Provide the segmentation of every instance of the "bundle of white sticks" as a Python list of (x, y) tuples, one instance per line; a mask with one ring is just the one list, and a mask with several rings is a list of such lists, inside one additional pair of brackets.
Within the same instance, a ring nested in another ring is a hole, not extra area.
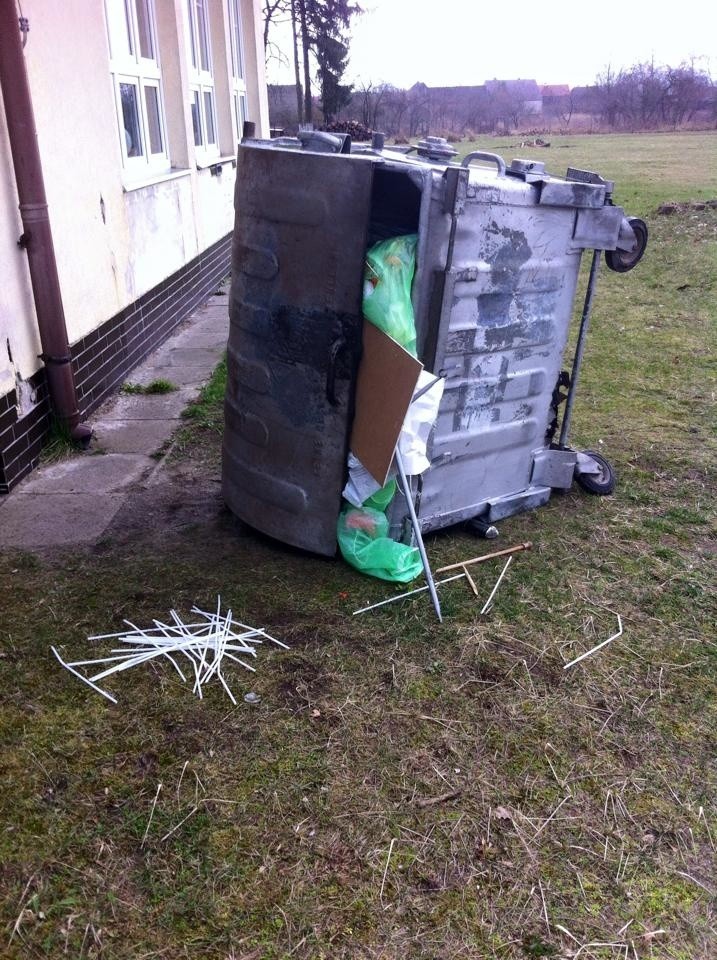
[[(89, 641), (114, 639), (127, 646), (114, 648), (107, 657), (65, 662), (55, 647), (51, 647), (53, 653), (62, 666), (111, 702), (117, 703), (116, 698), (98, 685), (98, 681), (120, 672), (161, 657), (168, 659), (184, 682), (188, 680), (177, 661), (178, 655), (183, 655), (189, 660), (194, 676), (193, 692), (201, 699), (203, 686), (214, 678), (220, 682), (233, 704), (237, 702), (221, 671), (225, 660), (237, 663), (251, 672), (256, 672), (254, 667), (242, 659), (240, 655), (256, 658), (256, 646), (268, 641), (285, 649), (290, 649), (286, 644), (268, 634), (264, 629), (251, 627), (234, 619), (230, 608), (225, 614), (221, 612), (221, 597), (218, 597), (216, 612), (209, 613), (193, 606), (191, 612), (201, 619), (186, 624), (174, 610), (169, 611), (172, 623), (164, 623), (154, 618), (152, 627), (141, 629), (127, 619), (123, 621), (130, 629), (114, 633), (90, 636)], [(76, 668), (110, 664), (88, 678)]]

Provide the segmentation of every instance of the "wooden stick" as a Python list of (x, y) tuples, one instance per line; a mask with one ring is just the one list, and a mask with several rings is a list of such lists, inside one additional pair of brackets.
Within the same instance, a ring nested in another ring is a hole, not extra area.
[(479, 595), (476, 585), (469, 572), (465, 566), (463, 566), (463, 571), (468, 582), (475, 596), (478, 597)]
[(434, 797), (418, 799), (415, 802), (416, 807), (421, 808), (426, 808), (458, 798), (461, 794), (461, 789), (456, 789)]
[(515, 546), (476, 557), (463, 561), (442, 567), (435, 571), (437, 574), (456, 569), (463, 568), (467, 565), (482, 562), (491, 559), (525, 550), (530, 550), (532, 547), (532, 542), (526, 542)]

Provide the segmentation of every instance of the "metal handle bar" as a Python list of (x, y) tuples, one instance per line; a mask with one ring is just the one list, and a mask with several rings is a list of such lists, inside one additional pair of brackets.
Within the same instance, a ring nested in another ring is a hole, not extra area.
[(506, 165), (504, 159), (499, 155), (487, 152), (477, 151), (466, 155), (461, 164), (464, 167), (469, 167), (473, 160), (483, 160), (495, 163), (498, 169), (498, 176), (502, 177), (506, 175)]
[(336, 406), (340, 403), (336, 393), (336, 368), (339, 355), (343, 349), (347, 347), (348, 343), (345, 337), (341, 336), (334, 341), (330, 349), (327, 372), (326, 389), (326, 396), (328, 401), (331, 406)]

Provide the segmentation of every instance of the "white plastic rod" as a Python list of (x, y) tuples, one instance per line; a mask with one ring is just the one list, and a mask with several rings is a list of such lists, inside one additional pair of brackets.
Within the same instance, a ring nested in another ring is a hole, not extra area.
[[(377, 608), (384, 605), (389, 604), (407, 597), (421, 593), (429, 590), (429, 586), (428, 585), (397, 595), (362, 608), (358, 610), (354, 611), (353, 615), (357, 615)], [(435, 582), (436, 587), (465, 577), (465, 573), (461, 573)]]
[(489, 609), (496, 594), (502, 580), (513, 560), (512, 554), (508, 559), (489, 596), (481, 611), (481, 615), (485, 614)]
[(117, 700), (110, 694), (67, 664), (62, 658), (54, 646), (50, 646), (53, 653), (62, 666), (75, 676), (85, 683), (97, 692), (115, 704), (117, 704)]

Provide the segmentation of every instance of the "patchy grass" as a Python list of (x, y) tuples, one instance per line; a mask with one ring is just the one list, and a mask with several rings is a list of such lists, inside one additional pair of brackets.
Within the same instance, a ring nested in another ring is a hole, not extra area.
[(145, 385), (136, 383), (128, 382), (122, 385), (121, 392), (127, 394), (136, 394), (145, 395), (164, 394), (174, 392), (178, 389), (177, 385), (170, 381), (164, 378), (158, 378)]
[(208, 430), (221, 433), (223, 429), (223, 406), (227, 375), (226, 358), (225, 356), (215, 370), (211, 378), (202, 388), (198, 397), (183, 412), (184, 417), (193, 422), (195, 428), (204, 431)]
[[(152, 515), (130, 540), (117, 529), (92, 551), (50, 556), (10, 553), (0, 556), (2, 593), (0, 859), (1, 954), (8, 957), (217, 958), (503, 958), (556, 957), (706, 960), (714, 956), (717, 819), (717, 649), (714, 588), (716, 447), (714, 425), (717, 211), (684, 211), (665, 218), (648, 215), (661, 200), (680, 198), (658, 163), (631, 211), (648, 217), (652, 239), (644, 260), (631, 275), (602, 274), (575, 413), (575, 443), (603, 450), (620, 476), (615, 496), (595, 499), (575, 490), (500, 526), (505, 544), (532, 539), (534, 550), (517, 555), (487, 618), (478, 613), (501, 568), (500, 561), (475, 568), (479, 600), (460, 584), (443, 589), (445, 624), (437, 625), (425, 596), (356, 618), (351, 611), (395, 589), (362, 577), (342, 563), (311, 557), (234, 527), (226, 513), (168, 530)], [(292, 648), (260, 652), (257, 673), (226, 672), (236, 694), (256, 690), (262, 703), (235, 707), (216, 689), (197, 701), (167, 663), (112, 679), (118, 708), (102, 700), (58, 667), (48, 650), (50, 643), (77, 657), (95, 651), (86, 635), (216, 600), (217, 594), (248, 622), (268, 626)], [(187, 498), (217, 489), (224, 372), (220, 369), (182, 428), (177, 464), (196, 463)], [(458, 529), (428, 539), (436, 566), (489, 549)], [(590, 137), (581, 162), (611, 176), (610, 164), (588, 162), (591, 149), (620, 164), (625, 140)], [(624, 635), (568, 671), (562, 665), (613, 633), (620, 613)], [(658, 155), (661, 137), (642, 139), (644, 154)]]

